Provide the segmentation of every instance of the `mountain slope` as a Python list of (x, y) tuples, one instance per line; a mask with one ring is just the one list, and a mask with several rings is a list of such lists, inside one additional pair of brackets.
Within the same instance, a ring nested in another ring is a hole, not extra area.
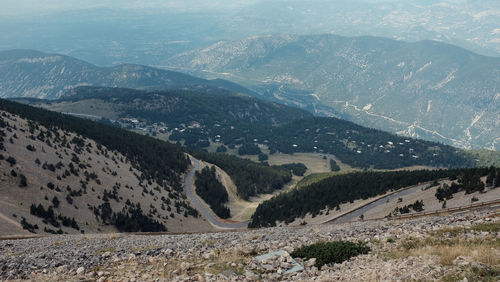
[(180, 73), (140, 65), (124, 64), (111, 67), (99, 67), (72, 57), (56, 54), (49, 54), (32, 50), (11, 50), (0, 52), (0, 97), (28, 97), (54, 99), (60, 97), (69, 90), (75, 87), (88, 85), (150, 89), (180, 87), (206, 85), (214, 87), (221, 87), (245, 93), (252, 93), (241, 86), (222, 80), (210, 81)]
[[(379, 172), (370, 171), (350, 173), (330, 176), (301, 188), (291, 190), (276, 196), (258, 206), (248, 227), (266, 227), (275, 226), (277, 221), (289, 223), (299, 218), (303, 218), (308, 214), (314, 217), (325, 212), (327, 216), (330, 210), (340, 210), (340, 204), (352, 203), (356, 200), (373, 198), (390, 192), (397, 191), (406, 187), (416, 186), (414, 194), (423, 196), (426, 190), (440, 185), (439, 181), (444, 179), (455, 180), (454, 185), (448, 182), (442, 185), (447, 192), (451, 190), (449, 185), (456, 187), (456, 191), (448, 194), (446, 199), (451, 200), (454, 194), (461, 192), (467, 194), (476, 193), (475, 196), (483, 198), (483, 193), (495, 190), (487, 196), (492, 200), (498, 200), (498, 188), (500, 183), (495, 183), (495, 178), (500, 180), (500, 169), (495, 167), (485, 168), (457, 169), (449, 170), (427, 170), (405, 171)], [(409, 211), (395, 211), (393, 215), (409, 213)], [(421, 204), (415, 211), (419, 212), (424, 210)], [(481, 178), (491, 180), (485, 184)], [(433, 189), (437, 197), (440, 190)], [(470, 204), (470, 197), (468, 202), (461, 204), (465, 206)], [(403, 198), (399, 198), (398, 203), (402, 202)], [(382, 216), (387, 216), (390, 211)], [(406, 198), (406, 194), (400, 194)], [(440, 198), (440, 203), (444, 198)], [(429, 185), (432, 180), (433, 184)]]
[[(0, 209), (0, 220), (12, 223), (6, 227), (19, 226), (20, 215), (28, 220), (24, 223), (28, 228), (42, 221), (32, 215), (53, 218), (47, 215), (50, 205), (57, 219), (58, 214), (74, 214), (79, 228), (84, 221), (86, 231), (157, 231), (165, 230), (182, 232), (206, 230), (211, 229), (190, 205), (183, 190), (189, 185), (186, 176), (188, 167), (191, 163), (188, 154), (224, 169), (235, 183), (238, 196), (247, 199), (258, 194), (269, 193), (282, 188), (292, 177), (289, 169), (257, 163), (224, 154), (203, 152), (189, 149), (156, 139), (93, 121), (0, 99), (0, 114), (9, 120), (0, 123), (0, 189), (0, 199), (4, 205)], [(75, 213), (70, 205), (63, 213), (55, 212), (56, 204), (37, 200), (47, 197), (50, 201), (54, 195), (49, 190), (55, 190), (60, 203), (69, 196), (68, 204), (76, 204), (79, 211), (85, 205), (90, 212)], [(11, 232), (12, 228), (5, 230), (0, 229), (0, 233)], [(127, 90), (142, 95), (143, 91)], [(35, 211), (31, 211), (30, 204), (35, 204)], [(60, 232), (75, 232), (75, 230), (64, 230)], [(273, 104), (266, 102), (261, 106), (268, 105)], [(21, 203), (12, 205), (4, 203)], [(96, 219), (87, 220), (89, 216)], [(18, 124), (10, 124), (19, 120)]]
[(49, 107), (53, 109), (60, 107), (71, 105), (70, 109), (77, 113), (88, 113), (100, 114), (105, 117), (112, 118), (112, 111), (91, 112), (98, 106), (105, 108), (111, 108), (121, 116), (148, 118), (149, 122), (165, 122), (170, 125), (188, 124), (194, 121), (205, 126), (211, 126), (215, 123), (242, 123), (277, 125), (313, 115), (305, 110), (290, 107), (280, 104), (257, 99), (244, 95), (240, 95), (220, 89), (205, 88), (190, 90), (143, 91), (123, 88), (78, 87), (69, 92), (63, 98), (49, 102)]
[(150, 231), (182, 231), (211, 230), (186, 200), (183, 191), (182, 178), (190, 162), (180, 148), (164, 142), (94, 122), (6, 101), (0, 99), (0, 222), (0, 235), (22, 233), (22, 227), (37, 233), (83, 232)]
[(498, 149), (500, 145), (500, 126), (498, 122), (500, 103), (500, 58), (485, 57), (451, 45), (430, 41), (411, 43), (375, 37), (344, 37), (332, 35), (311, 35), (305, 36), (277, 35), (251, 38), (233, 42), (220, 42), (203, 49), (183, 53), (172, 58), (171, 64), (184, 70), (189, 69), (194, 73), (212, 78), (225, 78), (258, 90), (271, 98), (294, 102), (305, 106), (313, 104), (329, 106), (350, 120), (360, 124), (403, 134), (465, 147)]
[[(335, 118), (313, 117), (308, 112), (295, 108), (228, 93), (211, 92), (161, 91), (146, 92), (128, 89), (84, 87), (75, 89), (74, 94), (63, 99), (52, 101), (37, 101), (36, 103), (51, 110), (101, 116), (112, 119), (114, 123), (124, 127), (144, 131), (150, 134), (164, 135), (171, 141), (183, 141), (184, 145), (197, 148), (206, 148), (212, 143), (240, 149), (240, 154), (257, 154), (261, 151), (256, 145), (269, 149), (271, 154), (278, 151), (287, 154), (302, 152), (331, 154), (353, 167), (390, 169), (415, 165), (424, 165), (440, 167), (452, 167), (475, 166), (475, 161), (461, 150), (442, 144), (410, 138), (406, 138), (385, 132), (357, 125), (353, 123)], [(249, 152), (245, 153), (242, 147), (253, 147), (253, 153)], [(128, 121), (135, 120), (135, 125)]]

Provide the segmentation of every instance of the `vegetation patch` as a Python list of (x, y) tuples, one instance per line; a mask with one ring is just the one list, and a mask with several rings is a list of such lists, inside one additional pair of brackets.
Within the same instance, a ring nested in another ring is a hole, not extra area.
[(334, 241), (330, 242), (322, 242), (316, 243), (311, 245), (303, 246), (294, 250), (291, 254), (292, 257), (298, 257), (306, 259), (316, 258), (316, 262), (315, 266), (319, 268), (324, 265), (330, 263), (341, 263), (355, 256), (362, 254), (367, 254), (371, 249), (363, 243), (355, 243), (348, 241)]
[[(488, 186), (493, 188), (500, 187), (500, 169), (492, 166), (487, 169), (475, 170), (465, 170), (451, 178), (450, 180), (456, 180), (456, 182), (453, 182), (449, 185), (445, 183), (438, 188), (435, 194), (436, 198), (440, 201), (445, 201), (453, 198), (453, 195), (461, 191), (465, 191), (466, 194), (477, 192), (483, 192), (486, 186)], [(486, 176), (486, 185), (480, 178)]]
[(392, 213), (388, 215), (390, 216), (389, 217), (393, 215), (402, 214), (408, 214), (412, 210), (416, 212), (420, 212), (424, 210), (424, 205), (423, 200), (416, 200), (414, 203), (400, 207), (396, 207)]
[(337, 164), (335, 160), (331, 159), (330, 160), (330, 167), (331, 171), (336, 172), (334, 171), (339, 171), (340, 169), (339, 165)]
[(302, 163), (291, 163), (289, 164), (284, 164), (280, 166), (282, 167), (291, 170), (294, 175), (299, 176), (303, 176), (307, 170), (307, 167)]
[(500, 223), (498, 222), (494, 222), (496, 223), (480, 223), (473, 226), (472, 227), (471, 229), (475, 231), (484, 232), (499, 232), (500, 230)]
[(212, 168), (207, 167), (203, 168), (200, 172), (196, 172), (196, 179), (195, 184), (196, 188), (196, 192), (210, 207), (214, 213), (221, 218), (225, 219), (230, 217), (230, 211), (224, 204), (228, 201), (229, 197), (227, 192), (225, 188), (219, 181), (216, 176), (215, 166), (210, 167)]

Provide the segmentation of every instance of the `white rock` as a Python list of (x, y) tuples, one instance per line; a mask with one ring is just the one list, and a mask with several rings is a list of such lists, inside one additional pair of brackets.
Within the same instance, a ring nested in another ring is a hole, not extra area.
[(76, 274), (79, 275), (83, 274), (85, 270), (85, 268), (84, 267), (80, 267), (76, 270)]

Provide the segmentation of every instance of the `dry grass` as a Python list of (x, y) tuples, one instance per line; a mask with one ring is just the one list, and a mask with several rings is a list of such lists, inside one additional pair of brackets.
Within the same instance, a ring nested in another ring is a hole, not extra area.
[[(224, 252), (224, 250), (215, 250), (215, 255), (208, 259), (200, 258), (191, 258), (187, 261), (193, 266), (186, 271), (192, 274), (203, 274), (207, 272), (217, 275), (227, 270), (230, 270), (239, 275), (243, 274), (246, 263), (245, 255), (237, 251), (231, 252)], [(182, 260), (174, 259), (157, 265), (157, 267), (163, 268), (164, 278), (171, 279), (180, 274), (180, 273), (173, 274), (174, 270), (179, 270), (183, 261)], [(235, 263), (235, 266), (232, 266), (231, 263)], [(237, 266), (241, 264), (243, 267)]]
[(473, 261), (480, 262), (489, 265), (500, 265), (500, 258), (498, 254), (500, 251), (500, 239), (491, 236), (486, 238), (469, 240), (461, 238), (453, 238), (427, 237), (424, 239), (407, 238), (401, 241), (397, 249), (387, 255), (387, 258), (398, 258), (410, 256), (421, 256), (427, 254), (437, 256), (439, 259), (439, 263), (443, 265), (451, 265), (458, 256), (468, 257)]
[(494, 266), (499, 264), (500, 260), (498, 256), (497, 251), (487, 244), (475, 244), (471, 245), (467, 244), (457, 244), (459, 245), (450, 246), (442, 245), (431, 248), (432, 253), (439, 255), (439, 263), (443, 265), (452, 265), (454, 260), (459, 256), (466, 257), (470, 257), (473, 261), (480, 262), (489, 266)]
[[(464, 257), (470, 262), (475, 262), (483, 264), (488, 268), (496, 269), (500, 267), (500, 239), (495, 236), (500, 223), (481, 223), (468, 228), (460, 227), (450, 228), (446, 228), (433, 232), (427, 237), (423, 239), (419, 239), (412, 237), (406, 238), (400, 241), (398, 247), (393, 251), (385, 254), (386, 259), (396, 259), (411, 256), (421, 256), (428, 255), (435, 256), (439, 264), (444, 265), (453, 265), (455, 260), (459, 257)], [(473, 238), (465, 236), (472, 232), (492, 232), (487, 236), (477, 236)]]
[(216, 240), (206, 239), (208, 240), (204, 240), (200, 242), (202, 245), (213, 246), (217, 243), (217, 240)]
[(500, 230), (500, 223), (481, 223), (474, 225), (472, 228), (472, 230), (476, 231), (485, 232), (499, 232)]
[(100, 249), (95, 251), (95, 255), (99, 255), (107, 252), (113, 253), (116, 252), (116, 249), (111, 247), (106, 248)]
[[(499, 229), (500, 223), (482, 223), (466, 228), (462, 227), (446, 228), (430, 233), (430, 236), (421, 239), (410, 237), (400, 240), (399, 244), (392, 252), (388, 252), (382, 255), (387, 259), (396, 259), (411, 256), (416, 256), (416, 257), (429, 255), (435, 257), (438, 264), (445, 266), (453, 266), (458, 257), (463, 257), (466, 262), (462, 268), (463, 273), (458, 273), (448, 274), (443, 277), (443, 281), (456, 281), (466, 277), (470, 280), (475, 281), (479, 280), (484, 281), (495, 281), (500, 273), (500, 239), (496, 235)], [(472, 237), (468, 235), (479, 232), (490, 232), (490, 234)]]

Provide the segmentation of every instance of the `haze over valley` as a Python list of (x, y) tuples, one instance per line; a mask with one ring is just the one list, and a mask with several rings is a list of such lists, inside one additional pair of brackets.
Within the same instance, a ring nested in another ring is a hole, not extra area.
[(61, 281), (75, 280), (96, 281), (394, 281), (497, 281), (500, 276), (500, 54), (500, 2), (489, 0), (432, 1), (358, 0), (276, 0), (140, 1), (4, 0), (0, 14), (0, 280)]

